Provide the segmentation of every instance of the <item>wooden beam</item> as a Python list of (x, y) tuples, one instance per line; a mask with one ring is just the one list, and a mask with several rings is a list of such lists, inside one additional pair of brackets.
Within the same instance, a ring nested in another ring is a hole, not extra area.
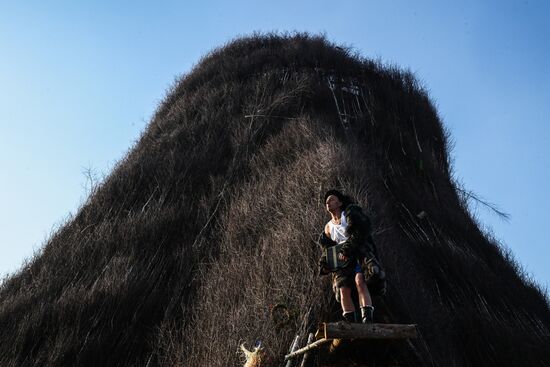
[(332, 341), (331, 339), (320, 339), (300, 349), (296, 350), (291, 353), (290, 353), (285, 356), (285, 360), (289, 360), (297, 356), (305, 353), (306, 352), (319, 347), (323, 345)]
[(329, 323), (324, 323), (323, 326), (325, 339), (402, 339), (415, 338), (417, 337), (416, 326), (415, 324), (369, 324), (351, 323), (343, 321), (345, 322)]

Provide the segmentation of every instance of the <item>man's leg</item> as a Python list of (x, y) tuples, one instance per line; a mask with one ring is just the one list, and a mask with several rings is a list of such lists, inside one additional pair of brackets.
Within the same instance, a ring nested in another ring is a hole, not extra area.
[(362, 272), (355, 274), (355, 281), (358, 292), (359, 297), (359, 301), (361, 309), (361, 318), (363, 323), (373, 323), (373, 316), (374, 308), (372, 305), (372, 300)]
[(370, 293), (366, 284), (363, 273), (356, 273), (355, 276), (355, 283), (357, 288), (359, 299), (360, 306), (363, 307), (370, 305), (372, 305), (372, 300), (370, 294)]
[(340, 292), (342, 311), (343, 309), (343, 316), (346, 320), (351, 322), (355, 322), (355, 308), (352, 300), (351, 293), (351, 288), (344, 286), (339, 288)]

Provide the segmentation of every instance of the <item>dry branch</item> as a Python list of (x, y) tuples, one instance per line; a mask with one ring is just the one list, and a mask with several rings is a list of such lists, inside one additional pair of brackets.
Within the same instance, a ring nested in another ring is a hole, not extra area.
[(285, 360), (288, 360), (294, 357), (305, 353), (306, 352), (319, 347), (323, 345), (332, 341), (331, 339), (320, 339), (304, 347), (294, 351), (285, 356)]

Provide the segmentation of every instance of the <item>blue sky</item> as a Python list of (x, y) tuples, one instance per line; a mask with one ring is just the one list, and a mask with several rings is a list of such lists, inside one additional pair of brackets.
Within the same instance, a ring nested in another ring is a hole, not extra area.
[(325, 34), (332, 41), (355, 48), (362, 55), (412, 70), (427, 89), (454, 141), (453, 159), (455, 175), (464, 186), (511, 215), (510, 222), (503, 221), (481, 206), (475, 210), (480, 222), (511, 251), (522, 266), (543, 288), (550, 285), (550, 271), (546, 263), (550, 256), (546, 231), (550, 201), (548, 190), (550, 160), (544, 149), (550, 146), (550, 5), (545, 1), (355, 1), (282, 1), (275, 2), (243, 1), (222, 2), (204, 1), (189, 5), (182, 2), (98, 1), (91, 2), (53, 1), (0, 2), (0, 163), (2, 167), (0, 185), (0, 275), (15, 272), (66, 218), (77, 211), (87, 194), (86, 170), (90, 170), (98, 179), (109, 173), (114, 164), (131, 148), (176, 77), (188, 72), (206, 53), (238, 36), (258, 31), (306, 31)]

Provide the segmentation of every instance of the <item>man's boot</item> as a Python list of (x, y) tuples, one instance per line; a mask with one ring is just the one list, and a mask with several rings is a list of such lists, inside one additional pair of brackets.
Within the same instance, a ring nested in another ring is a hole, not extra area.
[(355, 323), (356, 321), (355, 312), (353, 311), (351, 312), (344, 312), (343, 315), (344, 320), (349, 322), (351, 323)]
[(374, 313), (374, 307), (369, 305), (370, 306), (361, 307), (361, 315), (362, 323), (366, 323), (369, 324), (374, 322), (373, 311)]

